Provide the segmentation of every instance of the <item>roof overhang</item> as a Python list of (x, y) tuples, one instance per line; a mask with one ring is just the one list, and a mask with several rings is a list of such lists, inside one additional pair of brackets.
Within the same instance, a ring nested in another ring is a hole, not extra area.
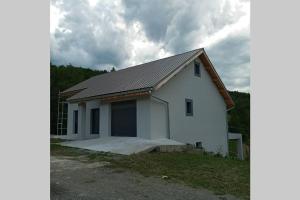
[(67, 97), (67, 98), (72, 96), (84, 90), (85, 89), (87, 88), (84, 88), (82, 89), (70, 91), (64, 91), (59, 93), (60, 96), (63, 97)]
[(103, 95), (93, 96), (83, 98), (75, 99), (67, 99), (67, 102), (74, 103), (78, 103), (91, 100), (101, 100), (105, 102), (119, 101), (123, 101), (129, 99), (140, 97), (149, 96), (151, 93), (152, 88), (143, 88), (141, 89), (133, 90), (120, 92), (116, 93), (107, 94)]

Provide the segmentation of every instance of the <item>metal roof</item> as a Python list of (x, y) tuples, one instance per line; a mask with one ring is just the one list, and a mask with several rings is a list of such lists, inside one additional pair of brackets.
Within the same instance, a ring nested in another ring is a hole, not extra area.
[(95, 76), (76, 85), (62, 92), (61, 94), (65, 94), (74, 91), (80, 91), (67, 100), (73, 100), (102, 95), (117, 93), (126, 91), (139, 90), (145, 88), (152, 88), (163, 79), (179, 67), (189, 59), (202, 51), (202, 49), (198, 49), (173, 56), (154, 61), (131, 67), (113, 72), (108, 73)]
[(162, 84), (164, 84), (175, 75), (180, 72), (183, 67), (198, 56), (203, 62), (204, 66), (218, 90), (223, 97), (228, 109), (233, 109), (234, 103), (223, 83), (214, 68), (203, 48), (195, 50), (146, 63), (131, 67), (116, 71), (95, 76), (61, 92), (62, 95), (71, 96), (67, 101), (78, 101), (96, 98), (102, 98), (110, 96), (115, 96), (127, 94), (132, 94), (159, 89)]

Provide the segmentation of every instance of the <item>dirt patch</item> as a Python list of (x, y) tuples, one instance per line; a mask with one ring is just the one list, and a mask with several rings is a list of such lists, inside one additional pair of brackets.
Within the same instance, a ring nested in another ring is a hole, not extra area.
[(206, 199), (216, 200), (225, 199), (230, 200), (237, 199), (232, 196), (219, 196), (207, 190), (196, 189), (179, 184), (171, 183), (159, 177), (145, 177), (137, 173), (130, 172), (126, 170), (111, 169), (106, 167), (110, 163), (105, 161), (96, 162), (92, 163), (86, 162), (84, 157), (73, 159), (70, 157), (62, 156), (64, 157), (51, 156), (51, 199), (59, 200), (60, 199), (80, 199), (91, 200), (95, 199), (100, 200), (140, 200), (153, 199), (176, 200), (182, 199), (191, 200), (196, 200)]
[(60, 171), (71, 170), (90, 169), (101, 167), (105, 166), (110, 164), (110, 163), (105, 161), (97, 162), (92, 162), (94, 163), (87, 162), (87, 160), (85, 156), (75, 158), (77, 159), (75, 160), (71, 157), (65, 156), (59, 157), (51, 156), (51, 172), (56, 172)]

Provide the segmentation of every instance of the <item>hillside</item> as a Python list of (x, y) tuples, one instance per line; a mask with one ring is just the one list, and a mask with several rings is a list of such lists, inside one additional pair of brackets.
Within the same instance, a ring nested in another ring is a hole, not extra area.
[(250, 93), (244, 93), (235, 91), (233, 92), (229, 92), (232, 98), (235, 103), (235, 107), (231, 110), (228, 113), (229, 132), (238, 132), (243, 134), (243, 137), (244, 143), (250, 144)]
[[(109, 72), (105, 70), (103, 71), (93, 70), (85, 68), (72, 66), (73, 65), (63, 66), (50, 65), (51, 76), (50, 79), (51, 80), (50, 85), (50, 133), (55, 134), (56, 132), (57, 108), (58, 94), (59, 92), (93, 76), (104, 73)], [(234, 91), (235, 92), (229, 92), (235, 103), (235, 108), (228, 112), (229, 132), (238, 132), (243, 134), (243, 139), (245, 143), (250, 144), (250, 95), (251, 94)]]

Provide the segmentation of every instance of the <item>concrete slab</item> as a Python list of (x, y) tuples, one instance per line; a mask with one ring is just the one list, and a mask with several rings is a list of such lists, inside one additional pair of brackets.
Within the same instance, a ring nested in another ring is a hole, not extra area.
[(71, 147), (73, 147), (85, 149), (102, 152), (109, 152), (119, 154), (128, 155), (147, 151), (149, 149), (153, 149), (156, 147), (161, 146), (172, 145), (176, 146), (185, 145), (185, 144), (172, 140), (163, 138), (161, 139), (151, 140), (133, 137), (102, 137), (102, 138), (83, 140), (69, 141), (61, 143), (61, 145)]

